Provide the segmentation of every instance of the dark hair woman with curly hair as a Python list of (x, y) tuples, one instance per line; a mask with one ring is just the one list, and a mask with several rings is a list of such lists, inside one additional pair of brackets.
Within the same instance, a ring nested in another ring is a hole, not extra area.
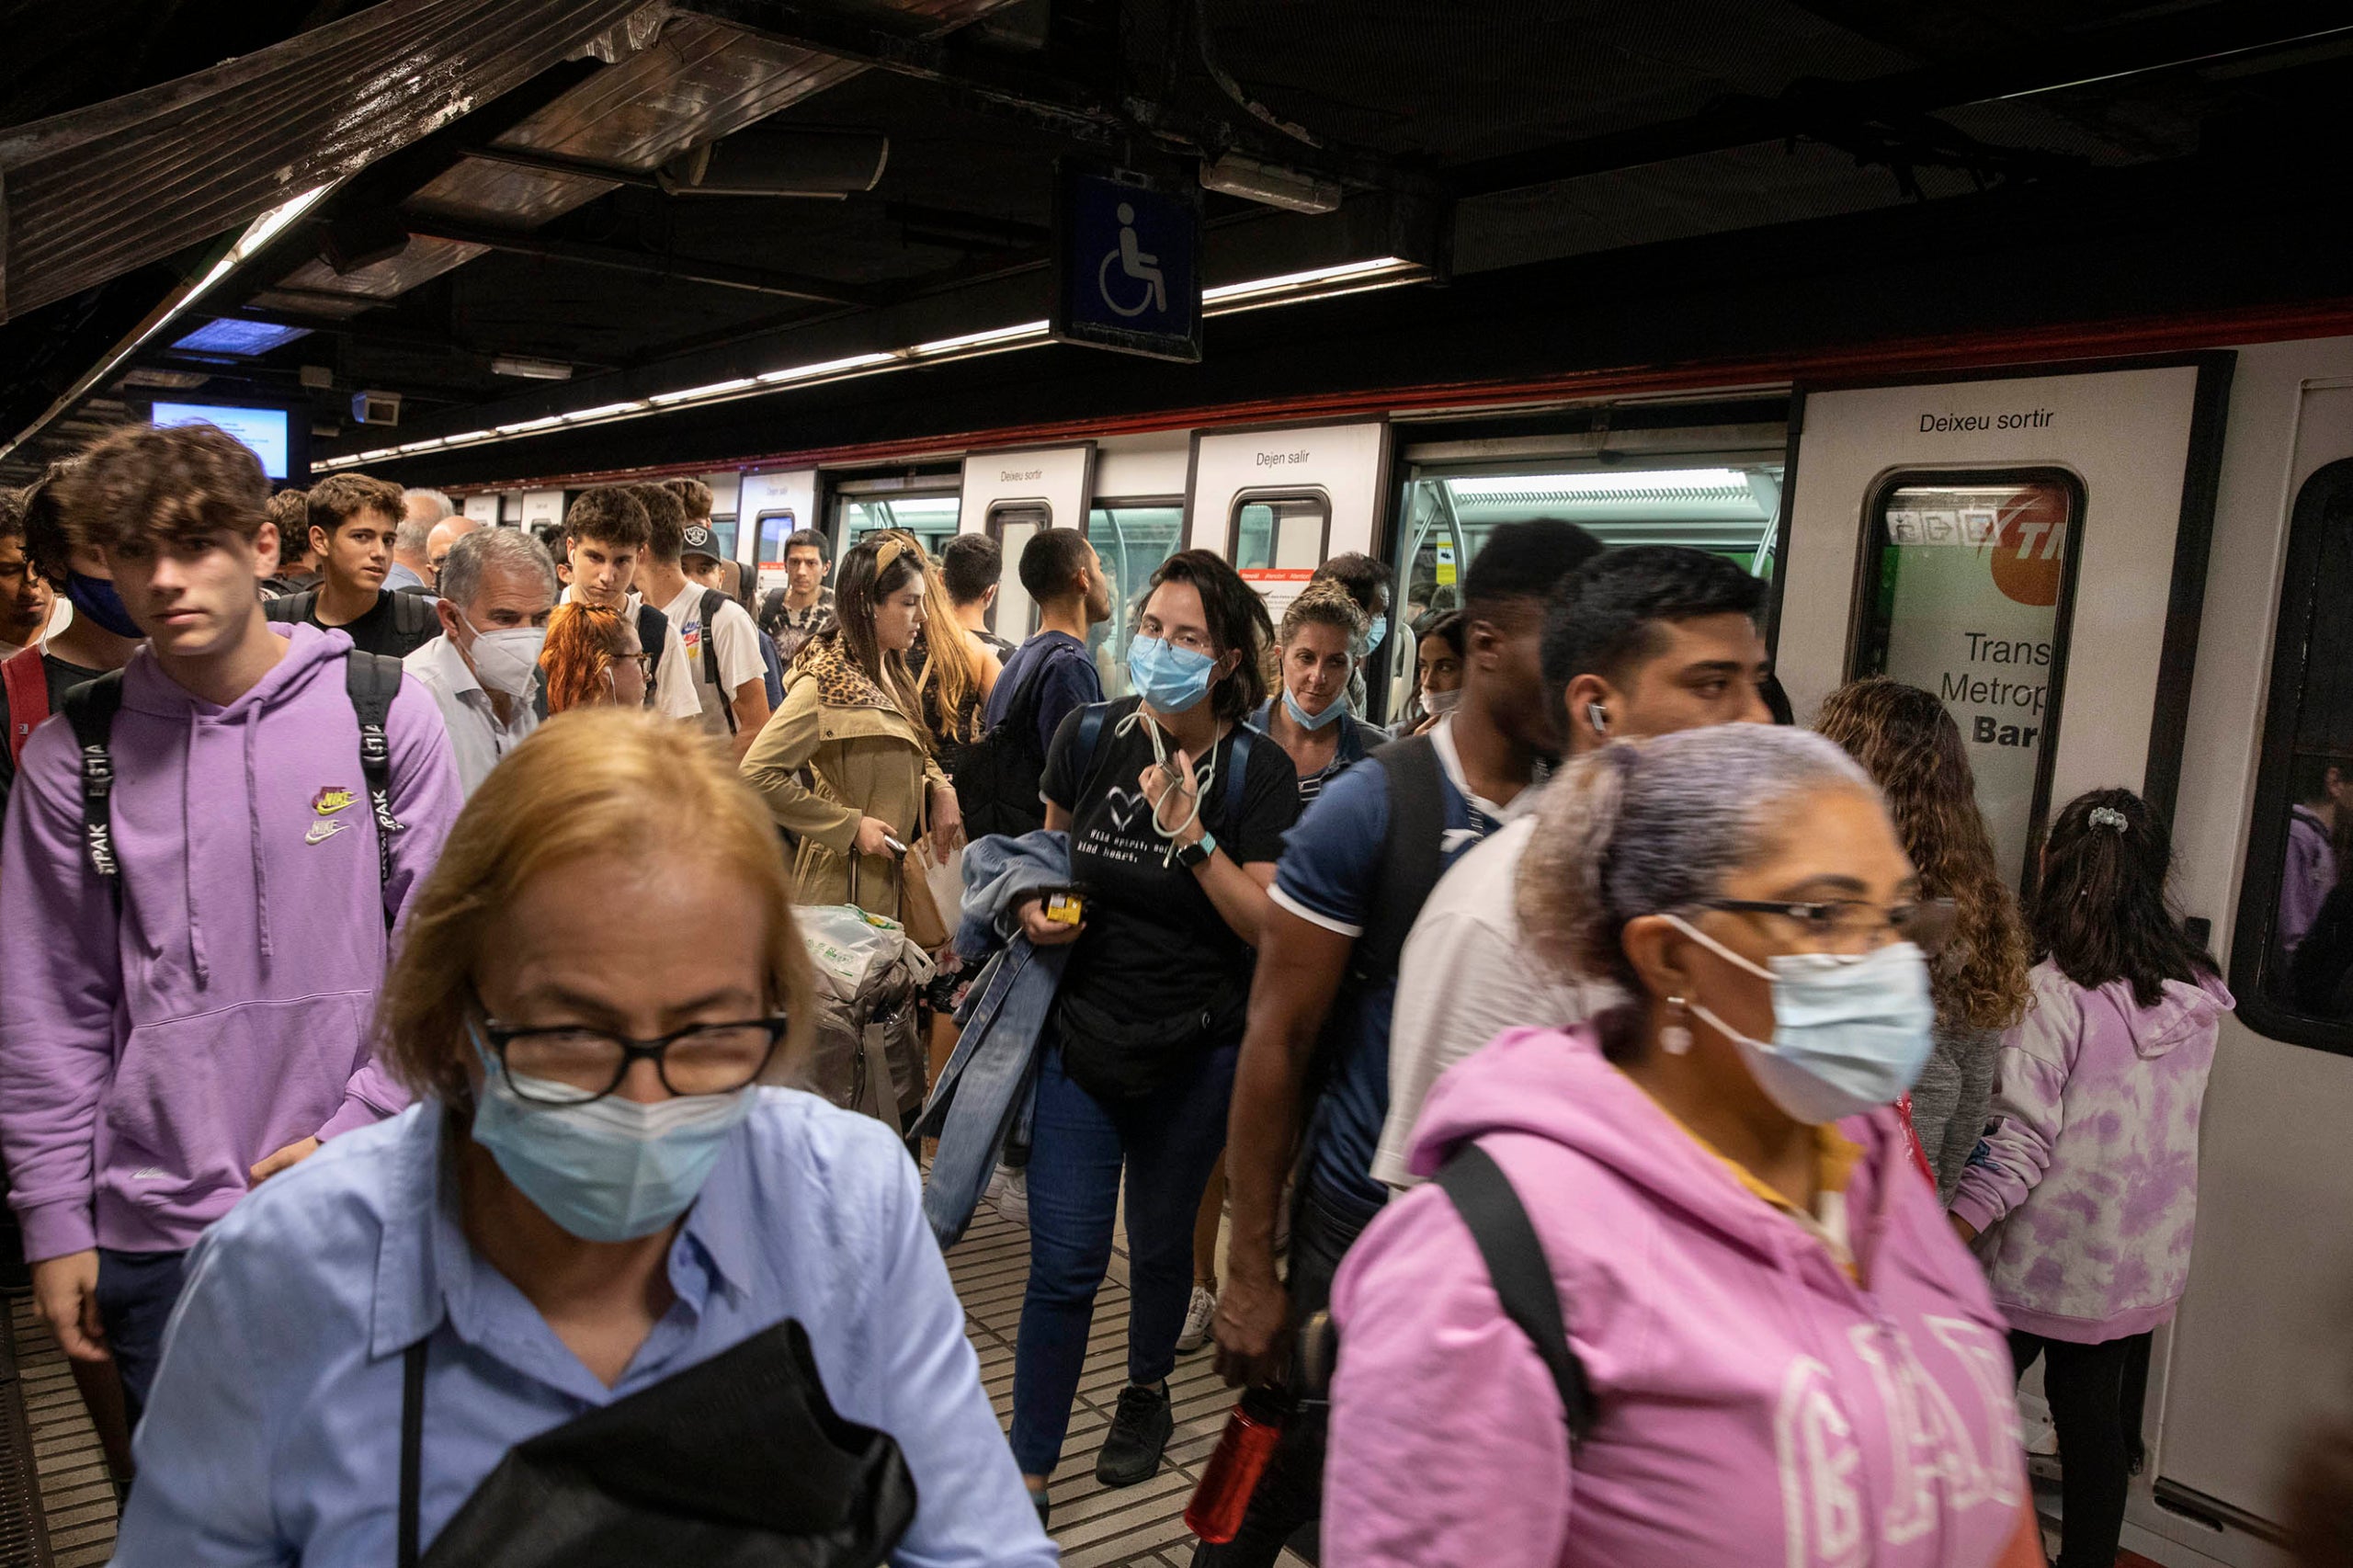
[(1937, 1017), (1934, 1054), (1912, 1093), (1913, 1124), (1937, 1178), (1939, 1198), (1949, 1201), (1985, 1121), (2001, 1032), (2018, 1022), (2027, 1004), (2029, 960), (2025, 928), (2014, 896), (1996, 866), (1989, 834), (1975, 801), (1973, 779), (1958, 727), (1937, 696), (1882, 676), (1843, 686), (1825, 700), (1815, 727), (1861, 763), (1882, 790), (1904, 846), (1917, 869), (1924, 897), (1949, 899), (1956, 908), (1952, 939), (1930, 973)]

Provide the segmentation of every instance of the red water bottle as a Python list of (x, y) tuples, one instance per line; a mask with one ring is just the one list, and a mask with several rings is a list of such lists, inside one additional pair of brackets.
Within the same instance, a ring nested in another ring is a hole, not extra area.
[(1245, 1392), (1233, 1410), (1184, 1515), (1184, 1523), (1201, 1541), (1215, 1545), (1230, 1543), (1238, 1532), (1254, 1493), (1279, 1441), (1290, 1407), (1286, 1396), (1275, 1389), (1253, 1388)]

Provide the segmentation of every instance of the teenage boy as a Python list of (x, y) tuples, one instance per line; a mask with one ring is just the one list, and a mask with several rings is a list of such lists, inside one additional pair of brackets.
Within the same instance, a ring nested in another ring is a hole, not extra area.
[(385, 587), (393, 540), (403, 517), (403, 493), (390, 482), (355, 473), (336, 473), (316, 483), (305, 494), (309, 535), (322, 562), (322, 579), (316, 588), (267, 602), (266, 614), (271, 621), (305, 623), (345, 632), (356, 649), (398, 659), (438, 634), (438, 623), (427, 599)]
[[(1464, 575), (1464, 675), (1460, 705), (1427, 734), (1392, 744), (1330, 782), (1288, 836), (1270, 894), (1230, 1113), (1226, 1161), (1232, 1214), (1229, 1278), (1213, 1319), (1218, 1369), (1233, 1384), (1267, 1382), (1280, 1374), (1287, 1326), (1325, 1308), (1339, 1260), (1386, 1199), (1369, 1169), (1386, 1108), (1390, 1027), (1398, 953), (1414, 915), (1449, 861), (1532, 807), (1543, 758), (1558, 749), (1558, 726), (1542, 702), (1538, 654), (1545, 594), (1601, 548), (1570, 523), (1542, 518), (1497, 528)], [(1200, 1548), (1195, 1564), (1273, 1564), (1291, 1533), (1318, 1515), (1325, 1429), (1320, 1411), (1302, 1407), (1290, 1419), (1233, 1542)], [(1290, 1231), (1288, 1291), (1276, 1272), (1277, 1210), (1303, 1135), (1305, 1151)], [(1325, 1088), (1311, 1104), (1303, 1095), (1321, 1041), (1331, 1066)]]
[[(749, 614), (718, 590), (689, 579), (684, 566), (686, 510), (677, 494), (666, 485), (646, 485), (638, 494), (649, 518), (649, 544), (635, 578), (645, 602), (660, 608), (679, 640), (681, 657), (677, 669), (691, 685), (704, 733), (728, 744), (733, 759), (738, 762), (769, 716), (765, 665), (760, 653), (757, 628)], [(697, 556), (716, 559), (708, 527), (695, 526)]]
[(823, 585), (828, 564), (824, 536), (806, 528), (795, 531), (787, 538), (783, 562), (789, 585), (764, 597), (759, 622), (777, 644), (779, 656), (788, 666), (833, 605), (832, 591)]
[(23, 503), (16, 493), (0, 489), (0, 659), (5, 659), (37, 643), (48, 627), (54, 608), (54, 594), (49, 583), (30, 567), (24, 546)]
[(1016, 644), (989, 630), (988, 619), (997, 599), (1003, 563), (1002, 544), (984, 534), (959, 534), (942, 549), (940, 573), (959, 623), (1002, 662), (1016, 651)]
[(562, 600), (602, 606), (636, 618), (642, 648), (654, 654), (655, 665), (647, 690), (647, 705), (669, 717), (700, 722), (701, 707), (677, 631), (662, 611), (630, 590), (652, 540), (652, 524), (636, 487), (602, 485), (581, 493), (567, 510), (564, 522), (568, 583)]
[(17, 778), (17, 762), (40, 723), (62, 708), (69, 692), (128, 663), (142, 636), (116, 595), (105, 561), (95, 550), (74, 547), (66, 537), (60, 504), (61, 484), (71, 465), (59, 462), (23, 492), (23, 544), (28, 569), (75, 607), (67, 627), (37, 648), (28, 648), (0, 665), (0, 812), (4, 813)]
[(268, 597), (281, 597), (317, 587), (321, 580), (318, 559), (310, 540), (306, 491), (287, 488), (272, 494), (265, 514), (278, 535), (278, 559), (276, 572), (262, 578), (262, 592)]
[(0, 929), (40, 937), (0, 946), (0, 1142), (34, 1273), (36, 1305), (69, 1358), (117, 1363), (134, 1422), (153, 1372), (188, 1247), (248, 1189), (340, 1132), (396, 1112), (408, 1097), (371, 1060), (368, 1029), (393, 925), (434, 860), (459, 807), (457, 778), (431, 698), (392, 666), (308, 625), (271, 626), (254, 595), (254, 568), (268, 486), (252, 452), (216, 428), (126, 426), (98, 443), (64, 482), (63, 521), (75, 545), (100, 554), (120, 602), (150, 641), (121, 671), (82, 687), (27, 748), (0, 841)]
[[(1585, 567), (1548, 606), (1541, 654), (1548, 707), (1563, 721), (1571, 756), (1596, 750), (1616, 737), (1636, 739), (1726, 722), (1771, 722), (1762, 688), (1769, 672), (1756, 624), (1767, 585), (1727, 558), (1679, 546), (1640, 546), (1609, 552)], [(1557, 979), (1521, 942), (1517, 902), (1518, 867), (1534, 829), (1516, 824), (1475, 849), (1449, 872), (1421, 911), (1403, 953), (1391, 1051), (1389, 1111), (1371, 1171), (1382, 1183), (1402, 1187), (1416, 1180), (1407, 1168), (1414, 1124), (1429, 1090), (1442, 1072), (1507, 1028), (1525, 1025), (1564, 1027), (1590, 1017), (1603, 999)]]
[(470, 798), (501, 757), (536, 730), (539, 663), (557, 586), (552, 561), (537, 540), (520, 529), (489, 528), (467, 534), (449, 549), (438, 574), (436, 608), (444, 632), (407, 656), (404, 668), (431, 693), (445, 722), (462, 790)]

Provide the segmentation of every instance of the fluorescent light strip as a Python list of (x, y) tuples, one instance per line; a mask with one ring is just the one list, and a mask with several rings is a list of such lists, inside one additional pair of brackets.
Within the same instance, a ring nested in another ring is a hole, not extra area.
[(441, 438), (429, 438), (410, 443), (402, 444), (396, 449), (402, 455), (440, 449), (446, 442)]
[[(444, 438), (442, 446), (505, 439), (566, 425), (631, 417), (764, 389), (901, 367), (909, 363), (1024, 347), (1048, 341), (1049, 323), (1040, 320), (934, 340), (900, 350), (870, 352), (651, 395), (643, 400), (617, 403)], [(1422, 277), (1419, 266), (1392, 256), (1207, 289), (1203, 291), (1204, 314), (1218, 314), (1393, 286)], [(315, 462), (315, 468), (341, 467), (395, 455), (387, 449)]]

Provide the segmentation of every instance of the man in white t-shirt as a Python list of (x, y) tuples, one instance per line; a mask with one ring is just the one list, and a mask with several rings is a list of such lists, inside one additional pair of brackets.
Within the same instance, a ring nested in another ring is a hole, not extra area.
[(718, 739), (732, 737), (732, 755), (738, 762), (770, 714), (756, 625), (744, 607), (690, 575), (690, 569), (706, 568), (720, 558), (710, 528), (693, 522), (673, 536), (665, 517), (655, 518), (648, 558), (639, 574), (640, 585), (678, 631), (696, 685), (705, 733)]
[[(1546, 690), (1565, 715), (1571, 755), (1591, 752), (1616, 739), (1635, 739), (1725, 722), (1769, 722), (1760, 690), (1769, 665), (1756, 624), (1768, 585), (1726, 557), (1677, 546), (1636, 546), (1598, 555), (1558, 589), (1547, 608), (1540, 656)], [(1570, 1028), (1608, 1006), (1612, 994), (1605, 983), (1569, 983), (1522, 944), (1518, 910), (1518, 868), (1538, 820), (1531, 812), (1494, 833), (1452, 865), (1427, 900), (1402, 952), (1391, 1032), (1388, 1110), (1370, 1174), (1398, 1188), (1418, 1180), (1407, 1168), (1415, 1123), (1432, 1086), (1446, 1069), (1516, 1026)]]
[[(651, 541), (651, 523), (636, 486), (600, 486), (585, 491), (574, 500), (564, 518), (566, 558), (570, 579), (562, 602), (581, 602), (613, 608), (637, 620), (642, 645), (649, 652), (660, 647), (647, 705), (668, 717), (700, 722), (702, 709), (678, 630), (663, 613), (630, 590)], [(663, 621), (657, 636), (650, 623)]]

